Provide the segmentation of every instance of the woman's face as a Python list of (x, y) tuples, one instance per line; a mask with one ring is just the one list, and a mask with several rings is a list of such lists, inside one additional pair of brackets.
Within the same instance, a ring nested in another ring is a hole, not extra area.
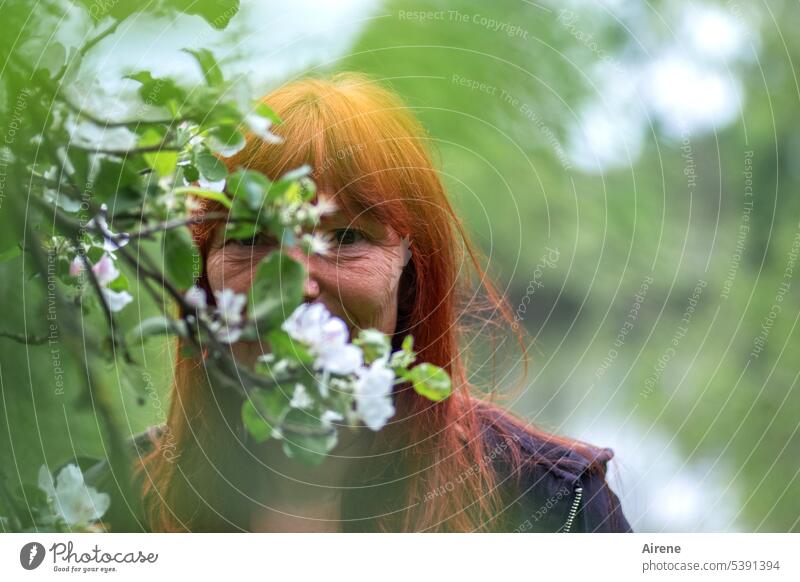
[[(352, 333), (358, 329), (374, 328), (390, 335), (396, 331), (399, 280), (406, 260), (406, 248), (397, 232), (364, 213), (353, 219), (339, 210), (323, 217), (314, 232), (328, 238), (331, 250), (325, 255), (308, 255), (298, 247), (283, 247), (285, 253), (305, 266), (307, 273), (304, 289), (304, 300), (308, 302), (321, 302), (332, 313), (345, 321)], [(207, 274), (212, 291), (230, 288), (239, 293), (245, 293), (249, 290), (261, 259), (278, 247), (277, 242), (262, 235), (243, 241), (225, 240), (224, 227), (220, 226), (215, 230), (207, 260)], [(239, 346), (240, 356), (254, 347)]]

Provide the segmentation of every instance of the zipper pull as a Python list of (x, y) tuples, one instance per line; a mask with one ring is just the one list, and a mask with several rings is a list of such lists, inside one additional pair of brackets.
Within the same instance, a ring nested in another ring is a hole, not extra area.
[(567, 520), (562, 529), (562, 533), (569, 533), (576, 515), (579, 508), (582, 495), (583, 491), (582, 487), (576, 487), (574, 490), (574, 494), (575, 496), (571, 507), (570, 508)]

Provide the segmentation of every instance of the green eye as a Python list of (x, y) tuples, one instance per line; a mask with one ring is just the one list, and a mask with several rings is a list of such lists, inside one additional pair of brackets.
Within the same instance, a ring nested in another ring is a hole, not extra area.
[(357, 229), (337, 229), (332, 232), (332, 237), (336, 244), (344, 246), (345, 245), (352, 245), (364, 239), (364, 236), (362, 232)]

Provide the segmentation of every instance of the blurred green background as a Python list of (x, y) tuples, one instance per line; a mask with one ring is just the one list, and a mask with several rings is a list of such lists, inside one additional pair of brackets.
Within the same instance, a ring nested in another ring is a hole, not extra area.
[[(615, 449), (610, 481), (636, 531), (800, 531), (800, 338), (796, 328), (800, 311), (800, 171), (800, 85), (795, 64), (800, 55), (800, 6), (795, 2), (494, 1), (405, 2), (354, 0), (332, 3), (245, 1), (226, 33), (213, 32), (200, 17), (137, 17), (95, 48), (82, 75), (84, 96), (97, 107), (113, 112), (119, 72), (133, 65), (197, 80), (182, 46), (214, 49), (228, 74), (257, 95), (296, 77), (359, 70), (387, 84), (402, 95), (430, 132), (430, 145), (455, 204), (486, 257), (486, 265), (529, 334), (531, 366), (523, 385), (515, 351), (502, 345), (494, 364), (481, 365), (490, 348), (476, 346), (474, 382), (510, 394), (504, 402), (539, 426)], [(75, 454), (105, 455), (94, 404), (76, 401), (83, 365), (45, 346), (24, 346), (0, 337), (0, 461), (10, 475), (32, 481), (41, 462), (54, 466)], [(131, 435), (163, 419), (171, 375), (172, 345), (153, 341), (140, 356), (147, 372), (125, 373), (111, 365), (104, 372), (120, 422)], [(4, 330), (46, 331), (48, 305), (18, 259), (0, 265)], [(77, 16), (61, 23), (54, 34), (69, 47), (79, 45), (89, 26)], [(150, 315), (154, 308), (145, 302), (122, 313), (133, 321)], [(63, 365), (63, 392), (54, 382)]]

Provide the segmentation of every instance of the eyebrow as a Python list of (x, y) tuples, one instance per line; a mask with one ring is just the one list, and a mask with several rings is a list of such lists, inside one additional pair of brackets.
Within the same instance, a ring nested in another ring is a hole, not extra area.
[(336, 212), (322, 217), (318, 226), (329, 226), (332, 224), (337, 224), (344, 223), (347, 227), (362, 228), (382, 228), (381, 223), (365, 212), (361, 213), (357, 216), (353, 216), (349, 213), (338, 210)]

